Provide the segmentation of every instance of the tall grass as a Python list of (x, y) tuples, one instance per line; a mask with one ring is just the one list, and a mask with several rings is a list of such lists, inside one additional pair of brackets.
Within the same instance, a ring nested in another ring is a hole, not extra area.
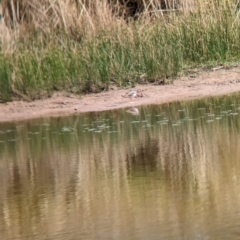
[(108, 89), (109, 85), (113, 83), (121, 87), (128, 87), (133, 86), (137, 83), (150, 82), (163, 82), (167, 79), (171, 80), (183, 73), (187, 69), (195, 67), (213, 65), (239, 61), (240, 55), (240, 29), (239, 12), (237, 2), (227, 0), (215, 1), (207, 5), (197, 1), (193, 5), (193, 1), (189, 2), (185, 1), (181, 9), (173, 10), (166, 14), (161, 11), (156, 11), (151, 15), (144, 13), (135, 21), (130, 19), (127, 20), (114, 16), (106, 2), (98, 0), (94, 1), (94, 6), (81, 3), (79, 8), (64, 5), (64, 1), (58, 0), (52, 8), (52, 15), (56, 10), (59, 14), (50, 20), (51, 14), (38, 11), (39, 18), (36, 11), (32, 10), (31, 22), (26, 21), (21, 23), (15, 21), (12, 27), (7, 29), (8, 34), (1, 35), (0, 70), (0, 101), (8, 101), (14, 97), (25, 98), (30, 100), (50, 96), (56, 90), (80, 94), (86, 92), (97, 92)]

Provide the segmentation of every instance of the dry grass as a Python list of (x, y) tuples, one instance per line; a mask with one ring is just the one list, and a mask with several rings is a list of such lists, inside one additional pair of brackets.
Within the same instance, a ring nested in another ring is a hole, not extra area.
[(100, 27), (104, 28), (111, 23), (116, 21), (115, 17), (121, 17), (125, 19), (131, 18), (136, 19), (136, 17), (147, 15), (162, 16), (164, 11), (187, 10), (187, 11), (192, 10), (194, 5), (196, 5), (196, 0), (118, 0), (107, 0), (103, 1), (99, 0), (79, 0), (75, 1), (71, 0), (66, 1), (60, 0), (55, 1), (47, 0), (37, 0), (33, 1), (25, 0), (3, 0), (2, 4), (3, 6), (3, 11), (5, 22), (8, 27), (15, 27), (19, 24), (32, 25), (46, 32), (56, 28), (63, 28), (65, 31), (70, 32), (76, 30), (81, 31), (86, 29), (90, 31)]
[(175, 15), (186, 14), (199, 11), (204, 14), (210, 11), (217, 13), (220, 7), (226, 9), (230, 9), (235, 12), (239, 5), (239, 0), (179, 0), (92, 0), (58, 0), (54, 1), (50, 0), (36, 0), (32, 1), (26, 0), (3, 0), (2, 4), (4, 20), (8, 29), (14, 29), (14, 38), (16, 35), (16, 30), (19, 30), (18, 34), (25, 37), (27, 32), (34, 30), (40, 31), (49, 36), (54, 31), (64, 31), (67, 35), (75, 40), (81, 40), (83, 36), (90, 34), (96, 34), (105, 30), (111, 31), (126, 24), (125, 19), (128, 23), (134, 20), (142, 20), (142, 24), (152, 24), (153, 19), (160, 19), (165, 22), (169, 12)]

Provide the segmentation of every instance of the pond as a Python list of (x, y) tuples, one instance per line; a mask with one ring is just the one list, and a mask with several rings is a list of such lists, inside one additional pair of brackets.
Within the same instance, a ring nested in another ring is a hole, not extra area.
[(200, 101), (182, 102), (156, 106), (151, 106), (98, 113), (81, 114), (77, 116), (61, 118), (48, 118), (40, 120), (4, 124), (0, 124), (0, 239), (40, 240), (45, 239), (63, 240), (78, 239), (187, 239), (240, 239), (240, 108), (239, 95), (232, 95), (226, 97), (205, 99)]

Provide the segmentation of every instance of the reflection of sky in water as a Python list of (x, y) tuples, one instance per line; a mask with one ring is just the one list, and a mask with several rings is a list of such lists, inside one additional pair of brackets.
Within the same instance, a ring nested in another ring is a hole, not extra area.
[(238, 96), (164, 105), (162, 106), (138, 107), (138, 114), (132, 114), (133, 109), (126, 109), (101, 113), (93, 113), (65, 118), (38, 120), (13, 124), (0, 124), (0, 211), (0, 239), (153, 239), (224, 239), (228, 238), (235, 239), (239, 236), (239, 210), (240, 205), (239, 184), (240, 169), (239, 158), (239, 109)]

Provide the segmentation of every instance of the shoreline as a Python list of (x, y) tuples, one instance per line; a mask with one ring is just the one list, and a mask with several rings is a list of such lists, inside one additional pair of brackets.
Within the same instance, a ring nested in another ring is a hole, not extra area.
[(229, 69), (221, 68), (207, 72), (196, 73), (193, 75), (182, 77), (174, 80), (173, 84), (167, 85), (153, 85), (155, 84), (138, 85), (135, 87), (142, 95), (132, 98), (126, 96), (132, 89), (118, 89), (113, 87), (108, 91), (95, 94), (90, 94), (79, 96), (74, 95), (68, 96), (64, 93), (58, 92), (54, 93), (51, 98), (29, 102), (21, 101), (16, 101), (5, 103), (0, 103), (0, 123), (9, 122), (13, 122), (40, 118), (61, 117), (90, 112), (96, 112), (141, 106), (144, 105), (154, 105), (180, 101), (184, 101), (231, 94), (233, 93), (240, 92), (240, 66)]

